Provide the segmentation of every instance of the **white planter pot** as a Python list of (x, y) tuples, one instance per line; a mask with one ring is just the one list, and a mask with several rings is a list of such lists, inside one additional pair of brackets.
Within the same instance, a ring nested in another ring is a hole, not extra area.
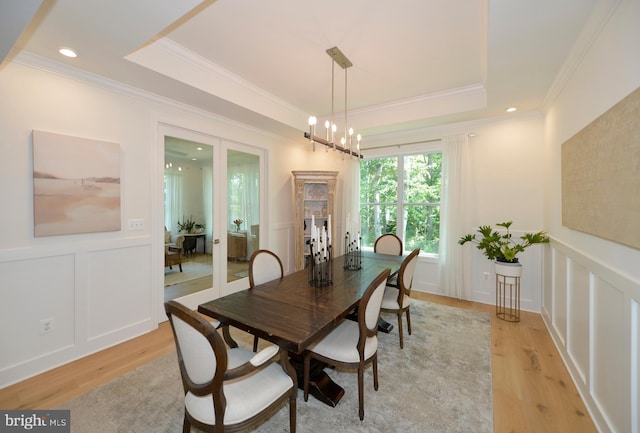
[(508, 277), (521, 277), (522, 273), (522, 264), (518, 263), (512, 263), (500, 262), (496, 261), (494, 264), (495, 274), (502, 275)]

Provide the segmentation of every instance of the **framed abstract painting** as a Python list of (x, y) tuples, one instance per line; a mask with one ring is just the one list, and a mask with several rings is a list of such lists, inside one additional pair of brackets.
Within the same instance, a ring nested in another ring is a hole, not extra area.
[(34, 235), (38, 237), (84, 233), (116, 231), (121, 230), (120, 144), (33, 130), (33, 155)]

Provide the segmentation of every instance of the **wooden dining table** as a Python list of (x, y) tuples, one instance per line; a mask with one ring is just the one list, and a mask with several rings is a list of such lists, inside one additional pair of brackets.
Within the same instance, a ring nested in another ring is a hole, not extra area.
[[(362, 268), (358, 270), (344, 270), (342, 257), (334, 257), (333, 262), (333, 273), (332, 284), (321, 287), (316, 287), (309, 283), (309, 274), (306, 269), (286, 275), (282, 279), (278, 279), (201, 304), (198, 308), (199, 312), (218, 320), (223, 324), (242, 330), (275, 344), (289, 352), (291, 363), (299, 373), (299, 385), (302, 372), (302, 354), (312, 344), (325, 336), (358, 307), (359, 301), (369, 285), (383, 270), (390, 269), (392, 273), (397, 272), (404, 258), (400, 256), (387, 255), (370, 252), (362, 252)], [(310, 393), (324, 403), (335, 406), (344, 393), (343, 389), (329, 378), (323, 370), (324, 366), (316, 365), (312, 372)]]

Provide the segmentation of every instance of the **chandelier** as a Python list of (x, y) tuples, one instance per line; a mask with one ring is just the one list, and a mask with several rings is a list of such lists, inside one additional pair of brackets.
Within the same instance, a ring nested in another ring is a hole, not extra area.
[[(360, 151), (361, 135), (357, 134), (354, 141), (354, 133), (353, 128), (348, 128), (347, 99), (347, 71), (349, 67), (353, 66), (347, 57), (336, 47), (325, 50), (332, 59), (331, 113), (331, 119), (326, 120), (324, 124), (325, 130), (325, 138), (316, 135), (316, 129), (317, 119), (314, 115), (309, 117), (309, 132), (304, 133), (305, 138), (309, 139), (313, 146), (313, 151), (315, 151), (315, 144), (319, 143), (327, 147), (326, 151), (331, 148), (335, 151), (339, 151), (354, 157), (362, 158)], [(344, 100), (344, 130), (341, 137), (336, 136), (337, 126), (334, 119), (334, 89), (335, 65), (337, 64), (345, 71)], [(338, 139), (340, 143), (335, 143)]]

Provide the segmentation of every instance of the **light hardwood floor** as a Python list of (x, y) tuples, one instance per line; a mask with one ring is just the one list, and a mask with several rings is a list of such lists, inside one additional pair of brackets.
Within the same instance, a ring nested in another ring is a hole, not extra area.
[[(486, 312), (491, 315), (494, 428), (495, 433), (588, 433), (597, 431), (557, 351), (539, 314), (522, 312), (520, 324), (505, 322), (495, 317), (494, 306), (413, 292), (413, 297), (431, 302)], [(155, 331), (0, 390), (0, 408), (7, 410), (16, 409), (51, 409), (137, 367), (174, 350), (174, 343), (168, 322), (164, 322)], [(405, 344), (411, 344), (411, 336), (405, 336)]]

